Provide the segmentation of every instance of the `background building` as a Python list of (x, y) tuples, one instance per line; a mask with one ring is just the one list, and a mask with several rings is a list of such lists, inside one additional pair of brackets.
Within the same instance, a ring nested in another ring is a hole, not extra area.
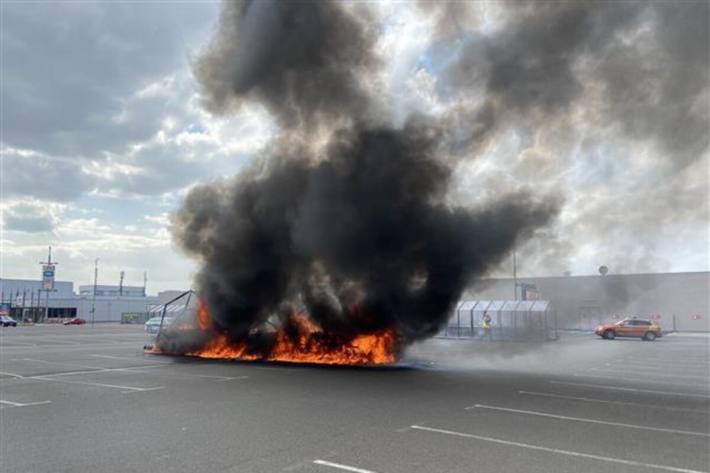
[(145, 287), (97, 285), (95, 300), (95, 312), (91, 313), (94, 302), (93, 285), (79, 286), (79, 294), (74, 293), (74, 282), (54, 281), (55, 290), (49, 292), (42, 290), (40, 281), (16, 279), (0, 279), (0, 302), (12, 303), (11, 315), (18, 320), (27, 320), (53, 322), (72, 317), (77, 317), (96, 322), (120, 322), (123, 313), (146, 312), (153, 306), (162, 302), (160, 296), (146, 296)]
[[(103, 285), (96, 285), (96, 295), (99, 296), (119, 297), (117, 296), (134, 297), (146, 297), (146, 289), (142, 286), (125, 286)], [(92, 296), (94, 291), (94, 285), (81, 285), (79, 288), (79, 295), (88, 296)]]
[(559, 328), (589, 329), (604, 321), (610, 321), (633, 315), (657, 320), (667, 330), (710, 331), (710, 272), (689, 272), (683, 273), (625, 274), (613, 274), (602, 276), (527, 277), (517, 279), (517, 291), (513, 279), (491, 279), (481, 281), (466, 295), (466, 299), (505, 300), (513, 298), (542, 299), (550, 301), (557, 314)]
[[(558, 328), (590, 329), (600, 323), (634, 315), (658, 320), (665, 330), (710, 331), (710, 272), (690, 272), (686, 273), (614, 274), (600, 276), (523, 277), (517, 279), (517, 290), (513, 279), (494, 279), (482, 280), (461, 298), (467, 300), (504, 301), (514, 299), (537, 299), (549, 301), (556, 314)], [(12, 303), (12, 315), (19, 319), (59, 321), (63, 318), (78, 317), (92, 321), (93, 285), (80, 285), (78, 294), (74, 292), (74, 283), (66, 281), (55, 281), (55, 291), (48, 293), (42, 290), (40, 280), (0, 279), (0, 302)], [(94, 322), (120, 322), (123, 314), (148, 314), (155, 305), (166, 303), (183, 291), (164, 291), (155, 296), (146, 295), (144, 286), (124, 286), (96, 285)]]

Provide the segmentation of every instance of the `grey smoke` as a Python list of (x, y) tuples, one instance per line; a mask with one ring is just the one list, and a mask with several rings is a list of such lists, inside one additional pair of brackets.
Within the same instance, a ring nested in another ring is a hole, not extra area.
[[(574, 219), (545, 232), (557, 233), (551, 246), (548, 238), (522, 249), (522, 265), (531, 275), (547, 271), (560, 275), (570, 254), (583, 241), (598, 253), (599, 263), (608, 263), (625, 271), (657, 271), (670, 264), (657, 255), (659, 234), (672, 227), (674, 236), (690, 231), (706, 233), (709, 216), (708, 158), (710, 121), (710, 3), (694, 0), (679, 2), (666, 1), (574, 2), (530, 1), (496, 3), (506, 18), (502, 26), (487, 33), (463, 30), (446, 20), (446, 4), (427, 3), (426, 10), (443, 9), (437, 31), (452, 45), (463, 44), (445, 74), (445, 85), (453, 97), (452, 122), (461, 128), (461, 153), (478, 153), (510, 131), (521, 138), (515, 165), (505, 171), (519, 181), (543, 185), (567, 184), (569, 174), (584, 169), (585, 179), (575, 178), (573, 188), (565, 189)], [(543, 153), (541, 161), (527, 158)], [(470, 116), (471, 120), (458, 121), (459, 116)]]
[[(374, 26), (364, 13), (343, 2), (262, 2), (225, 2), (217, 34), (204, 54), (194, 64), (206, 108), (217, 113), (227, 113), (246, 101), (259, 101), (276, 117), (284, 132), (249, 167), (235, 178), (195, 187), (173, 218), (172, 229), (176, 243), (201, 263), (196, 282), (200, 295), (207, 302), (218, 331), (225, 333), (234, 341), (246, 341), (252, 351), (266, 355), (274, 342), (267, 336), (273, 324), (289, 330), (290, 315), (305, 309), (312, 321), (322, 328), (324, 341), (337, 346), (357, 335), (384, 328), (394, 328), (402, 345), (437, 333), (466, 286), (502, 260), (516, 243), (553, 219), (559, 202), (520, 192), (501, 192), (499, 198), (485, 207), (467, 208), (452, 205), (446, 199), (452, 175), (452, 162), (447, 159), (457, 142), (445, 120), (414, 116), (399, 128), (387, 124), (377, 109), (379, 102), (367, 85), (376, 80), (381, 59), (374, 53)], [(164, 340), (172, 351), (189, 351), (204, 340)], [(313, 144), (323, 140), (323, 130), (327, 131), (325, 147)]]
[[(489, 36), (469, 35), (457, 61), (448, 69), (448, 79), (457, 92), (464, 94), (481, 87), (488, 101), (486, 107), (495, 106), (497, 120), (495, 126), (487, 120), (489, 130), (549, 120), (553, 115), (567, 113), (576, 105), (598, 110), (610, 121), (618, 125), (625, 137), (656, 142), (671, 160), (683, 166), (700, 158), (707, 149), (709, 112), (707, 104), (709, 45), (708, 24), (710, 14), (708, 1), (662, 2), (629, 1), (619, 2), (569, 2), (531, 1), (509, 3), (509, 20), (505, 27)], [(586, 102), (585, 88), (598, 86), (602, 88), (601, 102)]]

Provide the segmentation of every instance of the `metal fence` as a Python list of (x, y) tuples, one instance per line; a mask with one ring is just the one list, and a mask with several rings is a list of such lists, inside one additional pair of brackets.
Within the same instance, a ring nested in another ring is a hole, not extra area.
[[(556, 313), (548, 301), (539, 300), (535, 301), (467, 300), (459, 302), (451, 315), (445, 328), (440, 332), (439, 336), (448, 337), (500, 341), (530, 340), (535, 341), (551, 340), (557, 338), (557, 322)], [(483, 327), (483, 320), (486, 313), (491, 319), (491, 327), (487, 329)]]

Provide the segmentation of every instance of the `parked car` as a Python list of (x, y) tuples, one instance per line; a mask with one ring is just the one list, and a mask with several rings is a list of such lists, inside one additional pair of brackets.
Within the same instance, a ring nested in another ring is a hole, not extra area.
[(10, 326), (15, 327), (17, 326), (17, 322), (12, 318), (8, 316), (0, 316), (0, 323), (2, 327), (5, 327)]
[[(160, 330), (162, 316), (158, 316), (150, 318), (145, 324), (145, 331), (150, 334), (157, 334)], [(167, 326), (173, 322), (173, 318), (166, 316), (163, 321), (163, 327)]]
[(612, 340), (616, 337), (636, 337), (648, 341), (652, 341), (663, 336), (661, 326), (652, 321), (636, 318), (628, 318), (613, 324), (602, 324), (595, 329), (595, 334), (608, 340)]
[(78, 318), (72, 318), (63, 322), (63, 325), (82, 325), (86, 323), (86, 320), (76, 317)]

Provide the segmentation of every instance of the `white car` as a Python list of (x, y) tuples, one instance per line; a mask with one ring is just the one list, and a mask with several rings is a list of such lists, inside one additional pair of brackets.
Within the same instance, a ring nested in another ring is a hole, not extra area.
[[(150, 318), (145, 324), (145, 332), (152, 334), (157, 334), (160, 330), (162, 316), (158, 316)], [(173, 322), (173, 318), (166, 316), (163, 321), (163, 327), (167, 326)]]

